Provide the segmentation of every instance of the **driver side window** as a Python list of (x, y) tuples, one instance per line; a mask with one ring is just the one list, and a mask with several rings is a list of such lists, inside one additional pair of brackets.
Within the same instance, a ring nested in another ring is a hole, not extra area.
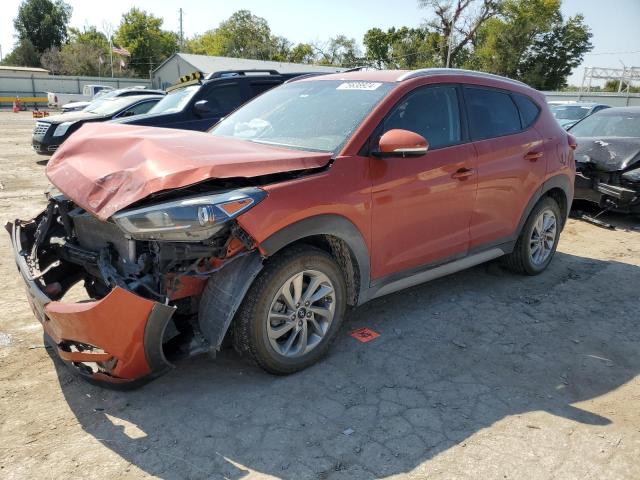
[(382, 134), (392, 129), (400, 129), (412, 131), (424, 137), (429, 142), (429, 149), (439, 148), (460, 143), (461, 138), (460, 114), (456, 86), (428, 86), (416, 89), (397, 104), (384, 121)]

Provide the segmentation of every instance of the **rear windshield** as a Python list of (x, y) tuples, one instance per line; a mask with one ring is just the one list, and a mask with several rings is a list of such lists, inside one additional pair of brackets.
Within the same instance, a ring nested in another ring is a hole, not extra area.
[(574, 135), (580, 137), (640, 137), (640, 115), (631, 113), (620, 112), (620, 113), (603, 112), (595, 114), (586, 118), (572, 127), (569, 131)]
[(392, 83), (333, 80), (316, 80), (293, 82), (277, 87), (256, 98), (223, 120), (211, 131), (213, 135), (231, 137), (248, 141), (306, 150), (335, 152), (343, 145), (365, 117), (394, 86)]
[(168, 93), (148, 112), (149, 114), (158, 113), (170, 113), (182, 111), (189, 101), (198, 90), (200, 88), (199, 84), (190, 86), (174, 90)]
[(550, 108), (552, 113), (556, 119), (565, 120), (578, 120), (586, 116), (590, 112), (591, 107), (581, 106), (569, 106), (562, 105), (558, 106), (553, 106)]
[(85, 108), (85, 111), (101, 115), (111, 115), (116, 113), (137, 101), (137, 99), (132, 101), (132, 97), (106, 97), (106, 95), (93, 102)]

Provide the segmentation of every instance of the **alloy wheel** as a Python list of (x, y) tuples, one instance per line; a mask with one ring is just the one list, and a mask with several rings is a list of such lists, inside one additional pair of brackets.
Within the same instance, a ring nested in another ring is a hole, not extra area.
[(529, 244), (529, 252), (532, 263), (536, 265), (542, 265), (549, 257), (553, 251), (556, 239), (557, 221), (555, 213), (550, 209), (544, 209), (538, 216), (533, 226)]
[(286, 357), (296, 357), (306, 354), (317, 346), (322, 340), (330, 329), (335, 313), (335, 289), (327, 275), (316, 270), (305, 270), (290, 277), (278, 290), (271, 304), (268, 315), (266, 328), (270, 345), (279, 354)]

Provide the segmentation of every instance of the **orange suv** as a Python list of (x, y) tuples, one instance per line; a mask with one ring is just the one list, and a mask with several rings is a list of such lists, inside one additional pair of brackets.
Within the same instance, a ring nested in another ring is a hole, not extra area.
[[(47, 209), (34, 219), (7, 224), (31, 306), (61, 358), (90, 380), (133, 386), (168, 370), (176, 359), (206, 351), (215, 353), (228, 338), (237, 350), (271, 373), (286, 374), (305, 368), (323, 356), (340, 328), (346, 309), (390, 293), (503, 256), (508, 267), (532, 276), (543, 271), (552, 259), (573, 198), (575, 140), (555, 122), (542, 94), (519, 82), (488, 74), (448, 69), (429, 69), (414, 71), (361, 71), (296, 79), (267, 92), (226, 117), (208, 133), (108, 124), (82, 126), (53, 156), (46, 172), (58, 192), (50, 195)], [(89, 298), (77, 303), (62, 301), (69, 288), (81, 281)]]

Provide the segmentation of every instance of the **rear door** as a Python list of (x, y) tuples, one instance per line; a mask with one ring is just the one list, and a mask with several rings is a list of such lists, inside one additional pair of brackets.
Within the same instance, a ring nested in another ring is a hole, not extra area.
[[(537, 116), (533, 118), (524, 111), (527, 99), (507, 91), (485, 87), (465, 86), (463, 89), (470, 134), (477, 153), (477, 177), (478, 187), (470, 225), (470, 249), (506, 242), (512, 237), (527, 204), (544, 180), (546, 169), (545, 151), (542, 138), (532, 126)], [(519, 110), (516, 102), (523, 104), (523, 112)], [(536, 108), (535, 102), (528, 100)]]
[(475, 149), (466, 139), (459, 102), (460, 90), (456, 85), (435, 85), (416, 88), (396, 104), (378, 130), (379, 135), (391, 129), (404, 129), (420, 134), (429, 141), (429, 150), (424, 156), (407, 158), (371, 158), (373, 212), (372, 217), (372, 278), (381, 278), (400, 272), (408, 273), (414, 269), (463, 255), (467, 252), (469, 241), (469, 223), (476, 192)]

